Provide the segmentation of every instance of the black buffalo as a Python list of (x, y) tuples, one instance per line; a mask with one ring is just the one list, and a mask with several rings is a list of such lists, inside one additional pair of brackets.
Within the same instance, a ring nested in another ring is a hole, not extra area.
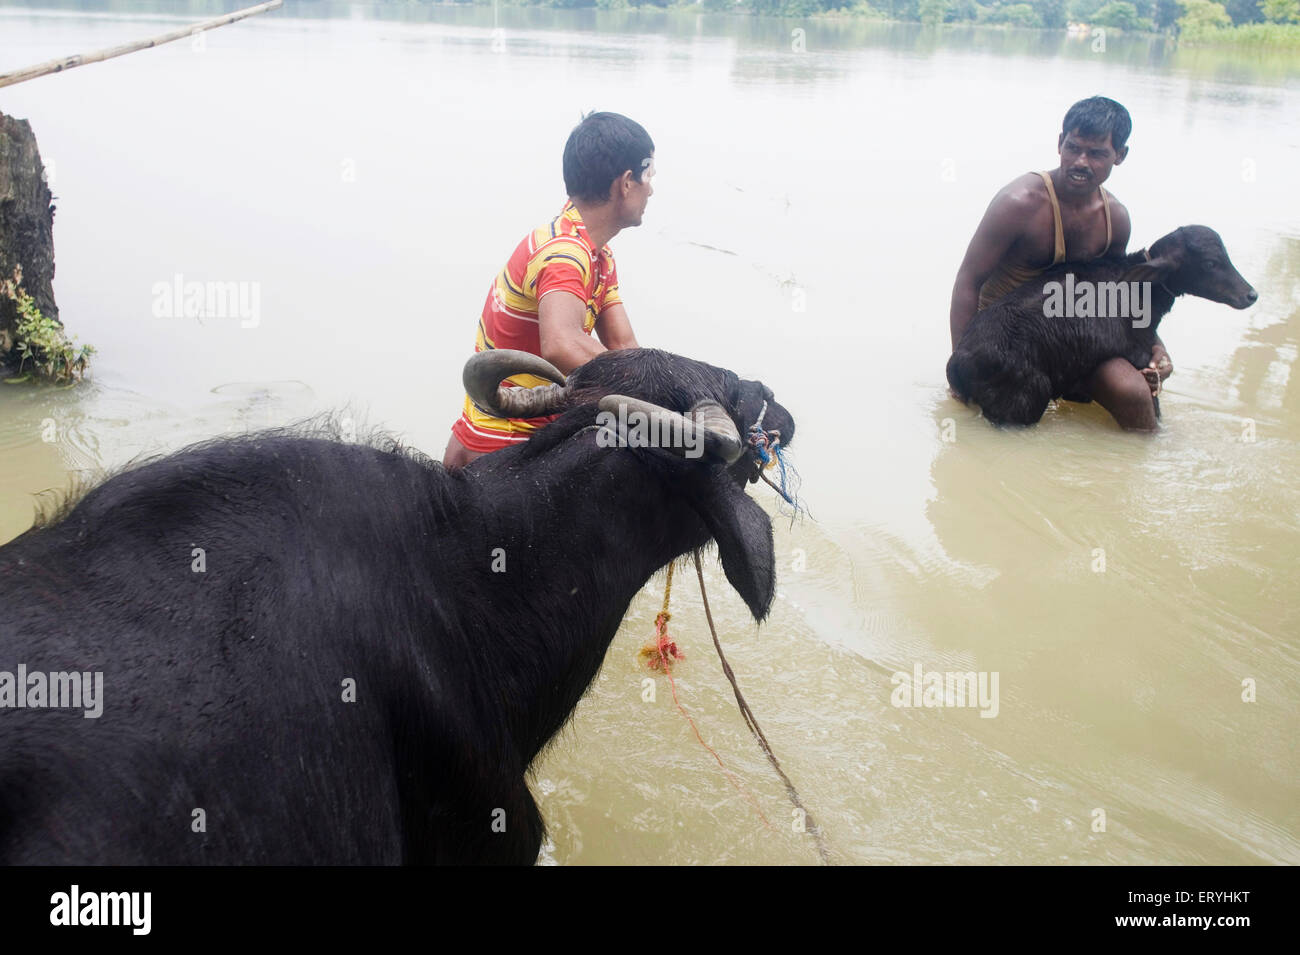
[[(530, 764), (569, 716), (597, 672), (633, 595), (668, 561), (714, 540), (727, 578), (760, 621), (775, 594), (773, 542), (768, 515), (744, 491), (761, 467), (747, 434), (764, 410), (763, 431), (789, 445), (795, 423), (763, 384), (697, 361), (649, 349), (602, 353), (561, 384), (531, 390), (497, 387), (505, 376), (524, 370), (563, 382), (553, 367), (520, 353), (488, 352), (467, 365), (466, 382), (479, 404), (493, 411), (561, 414), (529, 441), (451, 472), (413, 452), (283, 430), (212, 440), (118, 474), (0, 549), (0, 671), (101, 671), (103, 716), (92, 720), (70, 709), (0, 709), (0, 862), (25, 864), (532, 863), (543, 839), (543, 822), (524, 779)], [(680, 425), (679, 413), (696, 410), (707, 452), (702, 458), (663, 448), (610, 447), (595, 419), (620, 403)]]
[[(1252, 305), (1259, 296), (1232, 265), (1219, 235), (1210, 228), (1190, 224), (1157, 240), (1148, 250), (1088, 263), (1055, 266), (975, 314), (947, 364), (947, 377), (954, 394), (963, 401), (977, 403), (988, 420), (996, 425), (1030, 425), (1039, 421), (1051, 399), (1086, 392), (1088, 380), (1103, 362), (1122, 356), (1141, 370), (1149, 365), (1159, 323), (1179, 295), (1190, 294), (1241, 309)], [(1092, 288), (1092, 316), (1052, 314), (1048, 303), (1069, 301), (1072, 312), (1077, 299), (1066, 293)], [(1147, 314), (1137, 313), (1138, 295), (1115, 307), (1118, 288), (1110, 283), (1119, 283), (1146, 296)], [(1112, 314), (1096, 315), (1103, 308)]]

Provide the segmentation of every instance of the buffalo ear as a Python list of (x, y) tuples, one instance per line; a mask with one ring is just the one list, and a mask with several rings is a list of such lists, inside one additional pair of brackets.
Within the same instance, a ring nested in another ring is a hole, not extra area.
[(1182, 267), (1184, 246), (1182, 242), (1167, 236), (1153, 245), (1150, 250), (1145, 250), (1146, 260), (1138, 263), (1125, 275), (1125, 279), (1131, 281), (1162, 281)]
[(769, 610), (775, 593), (775, 557), (771, 522), (765, 511), (720, 468), (716, 476), (706, 482), (704, 492), (695, 498), (694, 507), (716, 541), (726, 577), (745, 602), (756, 620), (762, 622)]

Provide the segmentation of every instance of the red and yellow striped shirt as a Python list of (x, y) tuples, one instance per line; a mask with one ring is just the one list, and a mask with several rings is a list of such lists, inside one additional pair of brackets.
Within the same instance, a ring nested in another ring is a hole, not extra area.
[[(498, 348), (522, 350), (540, 356), (539, 302), (543, 296), (559, 290), (573, 294), (586, 303), (584, 331), (590, 335), (602, 311), (620, 302), (614, 257), (608, 246), (595, 251), (578, 210), (570, 200), (556, 218), (532, 231), (517, 247), (489, 290), (477, 328), (475, 352)], [(453, 433), (468, 450), (487, 453), (528, 439), (532, 432), (553, 420), (555, 416), (521, 419), (504, 419), (491, 416), (474, 405), (467, 394), (461, 415), (452, 428)], [(506, 380), (513, 385), (527, 388), (547, 382), (533, 375), (518, 375)]]

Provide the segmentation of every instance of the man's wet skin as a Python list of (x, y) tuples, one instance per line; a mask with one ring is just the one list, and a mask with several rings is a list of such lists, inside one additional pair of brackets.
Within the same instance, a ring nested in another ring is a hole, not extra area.
[[(1124, 159), (1112, 149), (1109, 136), (1087, 137), (1073, 131), (1062, 138), (1059, 147), (1061, 163), (1052, 176), (1060, 204), (1068, 261), (1085, 260), (1107, 251), (1117, 254), (1125, 253), (1131, 230), (1127, 209), (1112, 196), (1112, 215), (1116, 220), (1111, 248), (1105, 251), (1104, 200), (1098, 187), (1108, 179), (1111, 170)], [(1159, 390), (1159, 382), (1172, 371), (1172, 363), (1159, 339), (1151, 357), (1155, 367), (1142, 371), (1123, 358), (1112, 358), (1097, 369), (1089, 384), (1090, 395), (1110, 412), (1121, 426), (1129, 430), (1153, 431), (1158, 427), (1153, 395)]]
[[(1130, 237), (1131, 224), (1127, 209), (1111, 194), (1109, 200), (1111, 222), (1109, 247), (1107, 243), (1106, 199), (1099, 187), (1109, 179), (1112, 169), (1123, 162), (1128, 149), (1114, 150), (1109, 134), (1091, 137), (1075, 131), (1059, 136), (1060, 165), (1049, 173), (1060, 210), (1066, 263), (1087, 262), (1106, 254), (1124, 254)], [(1055, 250), (1055, 220), (1048, 190), (1039, 174), (1027, 173), (1006, 186), (994, 200), (977, 236), (963, 266), (963, 274), (969, 267), (982, 274), (1002, 265), (1041, 270), (1053, 263)], [(1087, 384), (1088, 396), (1106, 408), (1124, 429), (1154, 432), (1158, 426), (1154, 396), (1161, 380), (1172, 372), (1172, 363), (1159, 339), (1152, 355), (1152, 367), (1140, 371), (1124, 358), (1112, 358), (1098, 367)], [(979, 247), (987, 223), (993, 234), (1014, 235), (1014, 240), (1000, 257), (994, 240), (985, 251)], [(974, 313), (973, 307), (958, 307), (954, 292), (954, 346), (964, 328), (956, 326), (958, 312)]]

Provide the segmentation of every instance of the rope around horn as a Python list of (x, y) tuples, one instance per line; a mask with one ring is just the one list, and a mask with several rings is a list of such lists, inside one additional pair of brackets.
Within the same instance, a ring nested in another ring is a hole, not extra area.
[(712, 638), (724, 672), (733, 689), (739, 707), (747, 725), (783, 783), (791, 803), (803, 813), (806, 827), (814, 835), (818, 853), (823, 863), (832, 864), (822, 832), (804, 806), (795, 787), (784, 771), (756, 720), (739, 687), (735, 676), (726, 658), (718, 638), (708, 601), (702, 567), (700, 552), (697, 548), (693, 554), (705, 612)]

